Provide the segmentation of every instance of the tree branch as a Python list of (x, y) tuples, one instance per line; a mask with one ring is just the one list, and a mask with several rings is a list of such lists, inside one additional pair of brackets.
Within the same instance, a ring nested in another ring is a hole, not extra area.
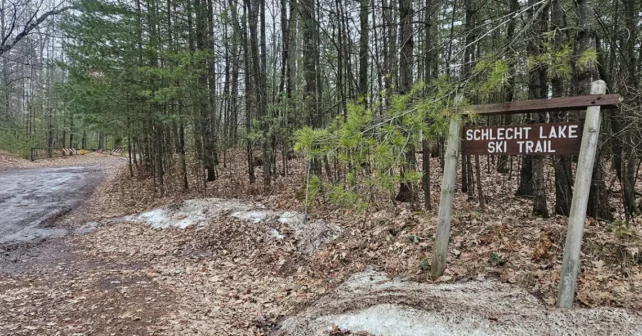
[(68, 6), (46, 12), (40, 16), (33, 22), (26, 25), (22, 31), (11, 40), (11, 42), (7, 43), (4, 40), (0, 46), (0, 56), (12, 49), (12, 48), (32, 31), (45, 21), (49, 16), (60, 14), (70, 9), (74, 9), (74, 6)]

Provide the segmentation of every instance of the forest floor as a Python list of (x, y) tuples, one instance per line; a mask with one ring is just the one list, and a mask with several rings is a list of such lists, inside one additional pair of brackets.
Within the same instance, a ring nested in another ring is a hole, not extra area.
[[(484, 171), (483, 181), (488, 201), (486, 210), (480, 211), (477, 202), (457, 193), (446, 274), (434, 282), (428, 277), (437, 211), (419, 211), (406, 204), (394, 204), (384, 197), (375, 198), (367, 214), (325, 206), (317, 202), (311, 210), (311, 221), (303, 225), (299, 219), (305, 197), (303, 161), (290, 160), (289, 174), (276, 180), (270, 193), (262, 193), (262, 183), (248, 184), (241, 153), (229, 153), (230, 163), (220, 169), (219, 180), (207, 184), (207, 191), (175, 192), (160, 198), (150, 179), (131, 179), (122, 159), (103, 155), (36, 161), (35, 165), (83, 165), (82, 160), (102, 162), (102, 180), (80, 206), (56, 219), (55, 226), (73, 229), (74, 234), (14, 248), (5, 246), (0, 269), (0, 335), (303, 335), (302, 322), (325, 330), (318, 335), (350, 335), (365, 330), (377, 335), (398, 335), (410, 333), (390, 333), (381, 312), (388, 312), (407, 327), (434, 325), (448, 328), (457, 324), (452, 315), (465, 315), (462, 334), (515, 334), (517, 324), (537, 334), (571, 330), (579, 334), (635, 334), (642, 322), (642, 296), (641, 221), (638, 217), (630, 223), (587, 220), (575, 311), (561, 312), (553, 308), (558, 282), (567, 221), (565, 217), (535, 218), (530, 213), (531, 201), (512, 196), (518, 178)], [(432, 202), (437, 203), (441, 173), (438, 161), (433, 161)], [(616, 209), (618, 183), (608, 183)], [(443, 334), (443, 329), (424, 329), (426, 335)], [(455, 301), (452, 292), (468, 292)], [(584, 321), (593, 329), (577, 329)], [(171, 190), (179, 183), (169, 181), (166, 187)], [(377, 326), (363, 321), (382, 320)], [(418, 329), (405, 329), (415, 336)], [(540, 325), (534, 319), (551, 321)], [(29, 166), (24, 161), (12, 166)], [(420, 315), (419, 310), (436, 314)]]

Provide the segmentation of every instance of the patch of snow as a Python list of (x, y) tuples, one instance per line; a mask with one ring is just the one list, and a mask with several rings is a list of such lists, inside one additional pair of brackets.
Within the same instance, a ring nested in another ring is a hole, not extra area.
[(242, 203), (235, 200), (226, 200), (215, 198), (209, 198), (207, 199), (201, 199), (187, 200), (180, 204), (170, 205), (148, 211), (138, 215), (131, 215), (124, 218), (126, 220), (146, 223), (157, 229), (178, 228), (184, 229), (194, 225), (198, 227), (202, 227), (206, 225), (211, 217), (226, 214), (232, 212), (238, 212), (247, 211), (257, 206), (255, 205)]
[(249, 211), (242, 211), (231, 214), (231, 216), (237, 218), (245, 220), (249, 220), (255, 223), (258, 223), (266, 220), (275, 214), (275, 212), (267, 210), (251, 210)]
[(287, 211), (282, 213), (278, 219), (280, 223), (287, 224), (302, 224), (304, 220), (304, 214), (299, 213), (297, 212)]
[(285, 236), (279, 233), (279, 231), (275, 229), (272, 229), (271, 236), (278, 240), (281, 240), (286, 237)]
[(383, 304), (373, 306), (357, 312), (349, 314), (325, 316), (317, 320), (322, 323), (334, 323), (343, 330), (360, 331), (366, 331), (375, 335), (403, 335), (426, 336), (457, 335), (463, 334), (468, 335), (491, 336), (497, 333), (491, 332), (481, 325), (477, 328), (473, 330), (469, 330), (469, 324), (462, 321), (458, 323), (453, 323), (435, 315), (426, 314), (419, 310), (405, 306), (392, 304)]
[(100, 223), (93, 221), (95, 222), (89, 222), (78, 228), (74, 229), (74, 234), (79, 235), (90, 233), (96, 230)]
[(142, 213), (138, 217), (138, 219), (147, 223), (156, 228), (164, 228), (174, 226), (170, 221), (170, 218), (166, 215), (166, 211), (163, 209), (154, 209), (154, 210)]
[(113, 222), (125, 221), (140, 222), (148, 224), (157, 229), (177, 228), (184, 229), (193, 225), (199, 228), (206, 226), (211, 218), (219, 216), (236, 218), (257, 224), (264, 223), (270, 228), (269, 232), (270, 236), (277, 240), (281, 240), (286, 237), (275, 228), (280, 224), (289, 226), (292, 230), (299, 249), (307, 254), (311, 254), (324, 244), (338, 237), (344, 230), (334, 223), (330, 223), (320, 220), (304, 221), (304, 214), (293, 211), (282, 211), (268, 210), (263, 204), (215, 198), (199, 199), (187, 200), (182, 203), (165, 206), (135, 215), (128, 216), (113, 220)]
[(610, 308), (584, 309), (551, 309), (521, 287), (494, 281), (476, 281), (442, 284), (420, 283), (390, 278), (384, 273), (371, 269), (354, 275), (332, 293), (322, 298), (302, 312), (283, 321), (277, 336), (325, 336), (334, 325), (345, 331), (357, 332), (362, 331), (378, 336), (487, 335), (642, 335), (642, 317), (624, 309)]

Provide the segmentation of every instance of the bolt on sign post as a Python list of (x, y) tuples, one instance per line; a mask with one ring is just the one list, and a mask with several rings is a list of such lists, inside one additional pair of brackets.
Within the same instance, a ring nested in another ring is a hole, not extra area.
[[(591, 181), (597, 148), (600, 125), (600, 107), (616, 107), (622, 99), (618, 94), (605, 94), (606, 86), (604, 81), (599, 80), (591, 83), (591, 95), (583, 96), (521, 101), (496, 104), (478, 105), (469, 107), (461, 114), (496, 115), (534, 112), (536, 113), (587, 109), (585, 123), (562, 123), (511, 125), (487, 127), (466, 127), (463, 132), (463, 152), (467, 154), (480, 155), (560, 155), (579, 154), (562, 267), (557, 306), (561, 308), (571, 308), (574, 298), (576, 281), (579, 268), (580, 251)], [(433, 250), (433, 260), (431, 268), (431, 277), (436, 278), (442, 275), (446, 267), (447, 249), (450, 233), (453, 200), (457, 176), (457, 163), (462, 135), (462, 121), (458, 116), (451, 119), (446, 155), (437, 223), (436, 239)]]

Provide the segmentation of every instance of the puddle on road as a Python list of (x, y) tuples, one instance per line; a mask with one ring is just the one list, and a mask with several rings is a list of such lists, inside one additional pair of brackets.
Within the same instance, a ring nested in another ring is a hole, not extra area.
[(0, 204), (0, 245), (9, 245), (36, 242), (52, 238), (59, 238), (75, 232), (73, 229), (55, 227), (58, 219), (82, 203), (101, 178), (100, 174), (94, 174), (95, 169), (84, 167), (61, 167), (59, 168), (39, 168), (4, 171), (0, 175)]
[(4, 236), (0, 238), (0, 244), (16, 244), (38, 242), (54, 238), (61, 238), (71, 234), (72, 235), (80, 235), (90, 233), (97, 229), (100, 223), (96, 222), (89, 222), (78, 228), (72, 229), (63, 228), (33, 227), (26, 228), (13, 234)]
[(66, 236), (68, 233), (68, 229), (54, 228), (41, 228), (36, 227), (32, 228), (28, 228), (20, 231), (13, 234), (4, 236), (0, 239), (0, 243), (23, 243), (44, 240), (50, 238), (58, 238)]

